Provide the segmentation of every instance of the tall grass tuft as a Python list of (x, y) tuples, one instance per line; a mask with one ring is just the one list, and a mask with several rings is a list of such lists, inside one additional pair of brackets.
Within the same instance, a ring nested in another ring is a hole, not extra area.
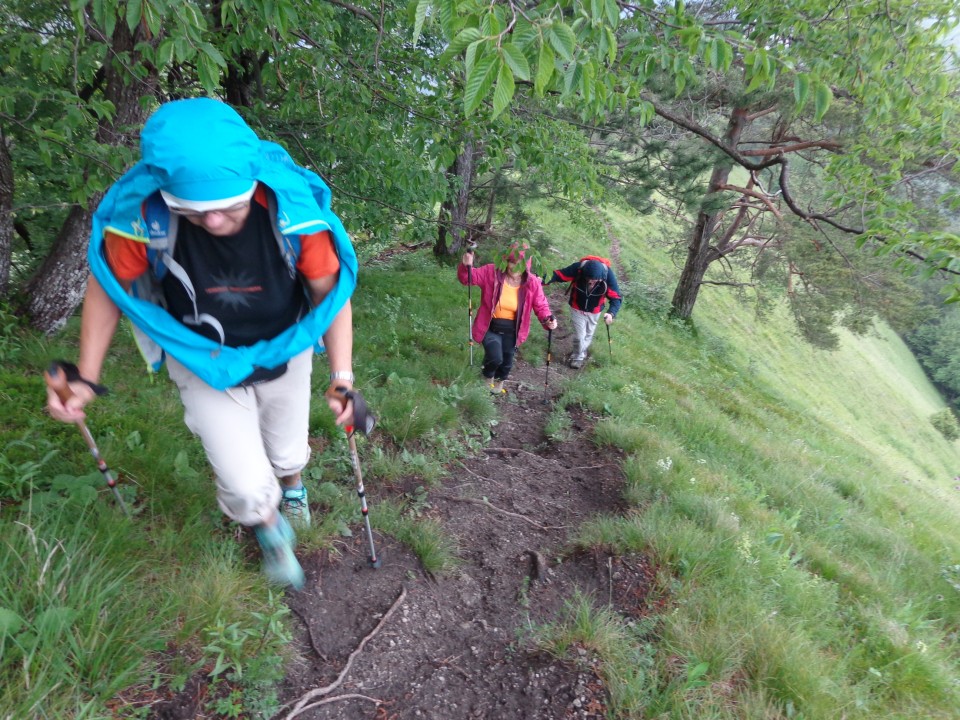
[(576, 648), (581, 648), (599, 660), (599, 673), (610, 691), (610, 711), (617, 717), (636, 717), (648, 705), (656, 680), (653, 658), (654, 648), (644, 642), (634, 629), (609, 609), (595, 607), (589, 598), (578, 592), (567, 601), (562, 615), (558, 621), (532, 629), (532, 639), (541, 649), (559, 657), (579, 657)]
[(68, 716), (93, 697), (102, 702), (137, 679), (146, 653), (162, 641), (162, 630), (150, 621), (150, 610), (137, 602), (140, 591), (135, 575), (140, 564), (128, 557), (124, 563), (117, 560), (122, 537), (120, 528), (99, 527), (100, 532), (94, 537), (85, 532), (84, 523), (91, 518), (82, 512), (77, 518), (60, 515), (34, 519), (33, 526), (17, 521), (1, 523), (4, 541), (0, 546), (0, 713), (5, 717)]

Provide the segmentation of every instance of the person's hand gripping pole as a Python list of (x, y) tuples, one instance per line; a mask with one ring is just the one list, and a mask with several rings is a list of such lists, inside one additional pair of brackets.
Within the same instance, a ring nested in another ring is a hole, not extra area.
[[(106, 388), (83, 380), (74, 364), (54, 360), (43, 374), (47, 385), (57, 396), (64, 405), (74, 396), (74, 391), (68, 386), (70, 381), (79, 381), (86, 382), (96, 395), (106, 394)], [(117, 482), (103, 458), (91, 433), (82, 419), (76, 419), (75, 423), (79, 429), (108, 486), (112, 491), (119, 506), (126, 516), (130, 518), (130, 513), (123, 500), (117, 488)]]

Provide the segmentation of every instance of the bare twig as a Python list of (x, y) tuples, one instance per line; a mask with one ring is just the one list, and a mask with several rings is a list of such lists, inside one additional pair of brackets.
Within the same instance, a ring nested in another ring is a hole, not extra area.
[(482, 505), (504, 515), (524, 521), (536, 528), (544, 531), (549, 530), (563, 529), (566, 526), (544, 526), (521, 514), (514, 513), (498, 507), (494, 505), (485, 499), (467, 498), (436, 494), (437, 497), (451, 501)]
[(290, 720), (310, 708), (328, 702), (333, 702), (343, 698), (356, 697), (366, 699), (381, 704), (382, 701), (362, 696), (342, 695), (309, 705), (307, 703), (314, 698), (327, 695), (342, 684), (351, 668), (355, 659), (363, 650), (368, 641), (378, 634), (380, 630), (405, 600), (407, 593), (406, 588), (402, 588), (401, 593), (373, 630), (367, 635), (363, 639), (350, 655), (345, 665), (335, 681), (324, 687), (311, 690), (304, 694), (296, 703), (290, 713), (285, 716), (284, 720)]
[(512, 452), (523, 453), (542, 460), (546, 459), (541, 456), (531, 452), (517, 448), (484, 448), (484, 452), (498, 452), (505, 453)]
[(324, 699), (310, 704), (303, 707), (302, 711), (304, 711), (324, 705), (345, 700), (354, 699), (360, 699), (373, 702), (379, 705), (383, 704), (382, 700), (376, 698), (372, 698), (367, 696), (353, 693), (349, 693)]
[(469, 469), (465, 464), (458, 462), (458, 465), (468, 472), (468, 473), (481, 480), (492, 483), (498, 487), (502, 488), (503, 486), (501, 483), (491, 478), (488, 478), (477, 473)]

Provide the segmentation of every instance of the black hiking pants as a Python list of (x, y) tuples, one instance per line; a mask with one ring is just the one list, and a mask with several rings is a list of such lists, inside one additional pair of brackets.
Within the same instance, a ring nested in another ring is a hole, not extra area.
[(485, 378), (499, 380), (503, 380), (507, 378), (512, 368), (516, 349), (516, 329), (514, 320), (493, 319), (483, 339), (484, 357), (482, 373)]

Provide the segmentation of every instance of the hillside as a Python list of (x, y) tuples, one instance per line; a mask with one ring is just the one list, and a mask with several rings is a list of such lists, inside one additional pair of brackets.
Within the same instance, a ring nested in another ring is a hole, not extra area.
[[(546, 369), (546, 334), (535, 327), (508, 386), (509, 396), (494, 400), (479, 386), (462, 342), (466, 295), (447, 268), (418, 253), (365, 262), (356, 299), (357, 377), (381, 424), (359, 448), (382, 567), (371, 569), (341, 437), (319, 410), (314, 421), (316, 470), (308, 479), (318, 527), (301, 538), (300, 555), (309, 576), (305, 590), (275, 598), (259, 583), (253, 539), (215, 516), (201, 455), (182, 427), (169, 383), (140, 380), (132, 350), (122, 343), (107, 379), (115, 391), (90, 419), (138, 514), (127, 524), (101, 489), (95, 503), (54, 519), (7, 503), (0, 606), (32, 619), (46, 607), (103, 607), (115, 653), (84, 665), (73, 650), (96, 622), (85, 615), (36, 646), (48, 672), (10, 652), (4, 662), (0, 717), (47, 717), (564, 718), (846, 718), (951, 717), (957, 704), (957, 621), (960, 616), (958, 449), (938, 435), (926, 419), (941, 403), (895, 336), (882, 329), (864, 338), (846, 337), (838, 353), (815, 351), (798, 340), (782, 317), (761, 324), (731, 296), (715, 290), (699, 306), (695, 330), (667, 321), (655, 306), (669, 284), (670, 264), (647, 240), (670, 229), (608, 207), (602, 236), (549, 209), (537, 215), (554, 248), (547, 262), (589, 252), (614, 255), (628, 298), (608, 342), (601, 327), (584, 371), (563, 366), (570, 339), (564, 310)], [(53, 428), (38, 414), (38, 382), (21, 371), (70, 349), (27, 338), (4, 368), (2, 392), (21, 412), (4, 418), (6, 434), (32, 444), (34, 463), (46, 447), (64, 448), (33, 476), (60, 477), (91, 461), (70, 428)], [(61, 578), (59, 595), (40, 589), (47, 571)], [(27, 526), (35, 547), (62, 547), (58, 555), (32, 554)], [(7, 469), (26, 462), (7, 444)], [(563, 309), (562, 288), (550, 289), (554, 311)], [(90, 587), (115, 588), (115, 595), (96, 596)], [(72, 507), (48, 496), (46, 508)], [(7, 633), (26, 646), (23, 629)]]

